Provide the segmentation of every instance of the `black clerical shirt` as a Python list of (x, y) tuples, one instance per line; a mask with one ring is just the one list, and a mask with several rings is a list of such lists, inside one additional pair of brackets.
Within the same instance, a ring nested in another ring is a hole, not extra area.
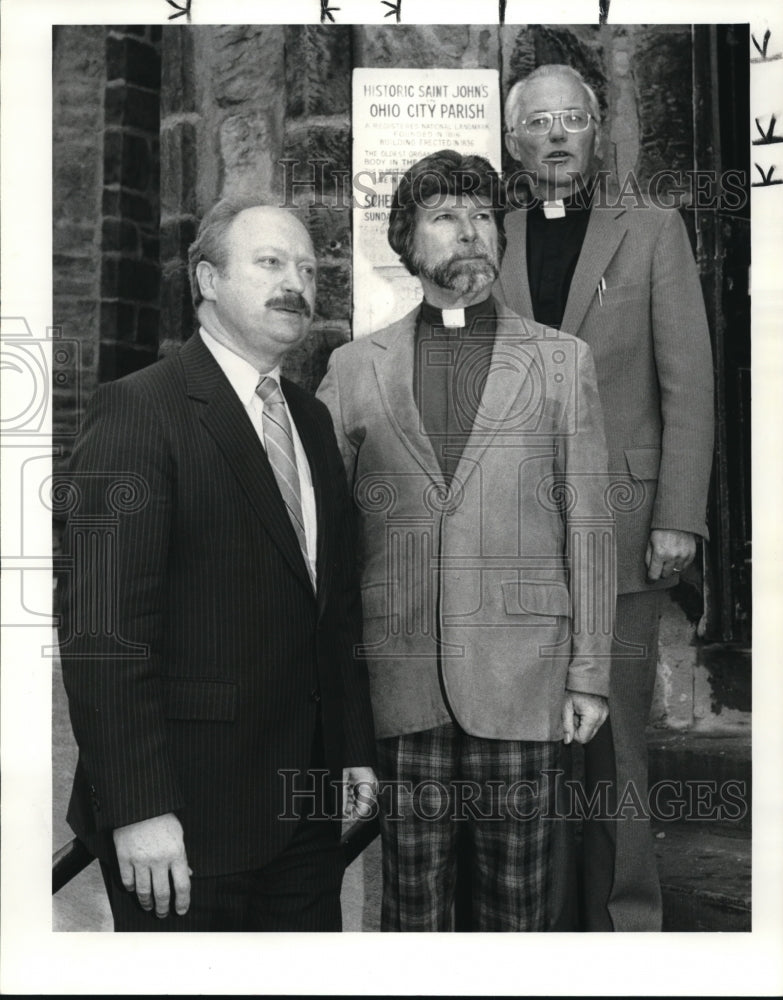
[(526, 246), (528, 265), (528, 277), (535, 319), (542, 324), (559, 329), (564, 315), (571, 283), (582, 248), (590, 216), (591, 199), (588, 193), (581, 189), (574, 197), (564, 199), (565, 217), (546, 219), (541, 202), (528, 210)]
[(490, 298), (464, 309), (464, 326), (455, 328), (444, 326), (442, 311), (424, 301), (416, 323), (413, 389), (423, 428), (433, 446), (446, 482), (450, 484), (475, 420), (490, 365), (497, 324), (494, 301)]

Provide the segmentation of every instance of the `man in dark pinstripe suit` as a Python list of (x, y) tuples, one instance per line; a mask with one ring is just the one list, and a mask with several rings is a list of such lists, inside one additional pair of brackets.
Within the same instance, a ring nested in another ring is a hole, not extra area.
[(70, 518), (66, 546), (88, 525), (105, 523), (107, 497), (125, 488), (132, 496), (116, 519), (116, 552), (103, 563), (78, 558), (62, 583), (61, 655), (72, 723), (80, 753), (68, 817), (75, 832), (100, 859), (117, 930), (340, 930), (341, 860), (337, 795), (341, 781), (349, 814), (363, 815), (374, 783), (372, 719), (364, 665), (352, 655), (360, 623), (347, 489), (329, 415), (324, 406), (279, 375), (280, 361), (308, 333), (315, 300), (315, 254), (308, 232), (282, 209), (222, 201), (206, 215), (190, 253), (191, 277), (201, 328), (177, 354), (125, 379), (101, 386), (91, 402), (71, 461), (70, 480), (80, 505)]

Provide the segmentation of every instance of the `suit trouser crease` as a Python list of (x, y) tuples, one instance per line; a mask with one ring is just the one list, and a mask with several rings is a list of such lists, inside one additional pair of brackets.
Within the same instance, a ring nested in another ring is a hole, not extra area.
[(600, 782), (609, 782), (609, 810), (613, 814), (619, 801), (631, 804), (616, 821), (597, 818), (584, 821), (583, 877), (586, 930), (652, 931), (661, 930), (662, 902), (649, 817), (640, 816), (632, 803), (641, 802), (647, 811), (648, 795), (648, 768), (646, 734), (656, 674), (659, 625), (663, 594), (659, 590), (619, 595), (617, 600), (616, 633), (624, 642), (644, 647), (644, 656), (628, 656), (623, 648), (614, 643), (611, 672), (608, 722), (584, 749), (586, 791), (589, 798)]

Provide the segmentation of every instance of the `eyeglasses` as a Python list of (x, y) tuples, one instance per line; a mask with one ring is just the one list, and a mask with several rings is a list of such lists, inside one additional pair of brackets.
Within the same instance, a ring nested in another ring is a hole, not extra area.
[(520, 121), (520, 125), (524, 127), (527, 134), (535, 136), (543, 136), (549, 134), (556, 118), (560, 119), (563, 129), (570, 133), (580, 133), (587, 129), (593, 116), (589, 113), (578, 109), (565, 109), (567, 110), (537, 112)]

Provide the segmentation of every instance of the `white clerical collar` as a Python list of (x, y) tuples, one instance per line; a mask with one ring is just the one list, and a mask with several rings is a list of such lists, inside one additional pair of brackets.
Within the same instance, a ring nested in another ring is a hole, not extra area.
[(465, 325), (465, 308), (456, 308), (454, 309), (443, 309), (442, 312), (443, 325), (447, 328), (463, 328)]
[(561, 198), (549, 201), (544, 201), (542, 206), (545, 218), (550, 219), (561, 218), (565, 217), (566, 213), (564, 202)]
[(205, 345), (210, 351), (242, 403), (246, 406), (250, 405), (254, 398), (257, 384), (261, 375), (269, 375), (280, 383), (280, 365), (270, 371), (261, 373), (251, 364), (218, 340), (201, 325), (199, 332)]

